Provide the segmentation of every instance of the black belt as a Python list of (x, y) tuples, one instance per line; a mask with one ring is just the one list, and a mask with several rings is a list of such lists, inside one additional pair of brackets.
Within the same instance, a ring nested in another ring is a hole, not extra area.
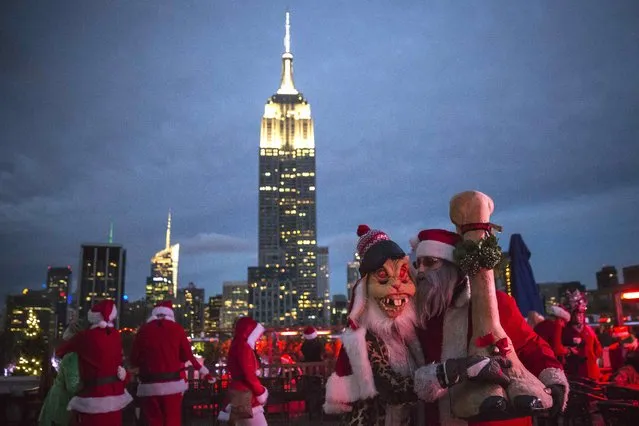
[(89, 388), (92, 388), (108, 384), (113, 383), (119, 382), (120, 380), (117, 375), (113, 375), (115, 376), (110, 376), (102, 377), (91, 380), (82, 380), (82, 389), (85, 390)]
[(140, 375), (139, 378), (141, 383), (151, 383), (172, 380), (179, 380), (181, 377), (179, 370), (178, 372), (157, 373), (155, 374)]

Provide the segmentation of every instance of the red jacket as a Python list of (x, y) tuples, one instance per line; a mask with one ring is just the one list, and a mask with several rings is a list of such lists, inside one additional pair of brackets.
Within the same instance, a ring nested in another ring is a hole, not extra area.
[(255, 343), (261, 336), (264, 330), (263, 326), (249, 317), (243, 317), (236, 323), (235, 334), (228, 355), (228, 370), (231, 376), (231, 382), (228, 389), (245, 391), (250, 390), (253, 396), (252, 401), (252, 407), (259, 407), (265, 404), (268, 396), (268, 391), (261, 383), (257, 375), (259, 364), (254, 351)]
[(597, 337), (591, 327), (584, 325), (581, 331), (576, 330), (575, 327), (569, 325), (564, 328), (562, 337), (563, 345), (576, 349), (576, 354), (571, 354), (567, 356), (566, 365), (566, 370), (567, 374), (572, 376), (586, 378), (593, 380), (599, 380), (601, 375), (597, 361), (603, 354), (603, 349)]
[(61, 358), (68, 353), (74, 352), (78, 354), (80, 379), (83, 387), (78, 394), (69, 404), (69, 408), (82, 413), (104, 413), (118, 411), (125, 407), (132, 399), (125, 389), (125, 379), (120, 371), (123, 359), (123, 353), (120, 333), (115, 329), (110, 327), (104, 328), (95, 327), (78, 333), (70, 341), (64, 342), (57, 350), (55, 355)]
[(535, 326), (534, 331), (550, 345), (555, 355), (559, 360), (563, 360), (569, 351), (562, 343), (562, 335), (565, 324), (562, 320), (548, 319), (541, 322)]
[(190, 343), (183, 328), (169, 317), (162, 319), (152, 319), (140, 328), (134, 340), (130, 360), (133, 365), (139, 367), (140, 384), (138, 388), (138, 396), (168, 395), (184, 392), (187, 388), (187, 382), (180, 376), (185, 362), (190, 361), (194, 368), (204, 375), (208, 374), (208, 370), (199, 363), (192, 353)]
[[(497, 291), (496, 295), (501, 325), (506, 333), (510, 338), (517, 355), (526, 368), (534, 375), (540, 378), (547, 386), (556, 383), (568, 386), (561, 366), (549, 345), (533, 331), (521, 314), (514, 299), (501, 291)], [(426, 364), (433, 363), (438, 363), (445, 359), (464, 356), (467, 352), (465, 349), (472, 336), (472, 321), (467, 294), (460, 297), (444, 315), (430, 319), (425, 330), (418, 329), (418, 334), (424, 353)], [(437, 426), (441, 425), (439, 406), (443, 399), (448, 399), (447, 395), (435, 402), (426, 404), (427, 410), (426, 417), (428, 426)], [(524, 426), (533, 424), (529, 417), (505, 421), (473, 423), (475, 425)], [(445, 316), (448, 328), (444, 331), (444, 322)], [(540, 377), (543, 370), (544, 374)]]

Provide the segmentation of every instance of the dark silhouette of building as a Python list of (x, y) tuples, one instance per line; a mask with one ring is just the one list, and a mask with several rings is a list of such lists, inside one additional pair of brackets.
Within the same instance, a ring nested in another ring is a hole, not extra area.
[[(122, 313), (122, 301), (125, 296), (125, 278), (126, 250), (120, 245), (108, 243), (106, 244), (88, 244), (82, 245), (81, 252), (80, 275), (78, 281), (78, 309), (80, 318), (86, 318), (87, 313), (93, 305), (104, 299), (111, 299), (115, 301), (117, 312)], [(115, 324), (119, 327), (119, 318)]]
[(616, 267), (612, 266), (604, 266), (601, 270), (596, 273), (597, 287), (599, 289), (610, 288), (615, 286), (619, 284), (618, 276)]
[(71, 282), (72, 271), (70, 266), (62, 267), (53, 267), (49, 266), (47, 273), (47, 288), (51, 295), (55, 319), (53, 329), (53, 338), (57, 339), (61, 338), (67, 323), (68, 305)]
[(214, 332), (220, 328), (221, 324), (221, 310), (223, 306), (223, 295), (210, 296), (208, 302), (206, 309), (205, 318), (205, 332), (206, 334)]
[(6, 298), (5, 332), (14, 333), (15, 338), (14, 343), (18, 346), (20, 345), (22, 336), (29, 326), (28, 322), (30, 313), (34, 313), (45, 342), (51, 343), (55, 337), (55, 311), (54, 307), (57, 301), (57, 297), (53, 297), (55, 294), (46, 289), (38, 290), (34, 290), (24, 289), (21, 294), (9, 295)]
[(331, 325), (336, 326), (342, 326), (346, 325), (347, 321), (348, 305), (348, 300), (346, 296), (341, 294), (333, 295), (331, 306)]
[(191, 281), (186, 288), (178, 289), (178, 304), (176, 313), (178, 317), (176, 319), (190, 335), (198, 336), (204, 331), (205, 309), (205, 292), (203, 288), (199, 288)]
[(623, 279), (625, 284), (635, 283), (639, 283), (639, 265), (633, 265), (625, 267), (622, 270)]

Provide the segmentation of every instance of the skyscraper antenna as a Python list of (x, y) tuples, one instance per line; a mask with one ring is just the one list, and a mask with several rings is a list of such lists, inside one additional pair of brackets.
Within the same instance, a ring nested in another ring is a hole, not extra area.
[(171, 210), (169, 209), (167, 226), (166, 237), (166, 249), (169, 249), (170, 247), (171, 235)]
[(285, 32), (284, 43), (285, 53), (290, 53), (291, 51), (291, 47), (290, 26), (290, 13), (287, 8), (286, 14), (285, 25)]
[(111, 220), (110, 224), (108, 240), (108, 243), (111, 244), (113, 243), (113, 232), (114, 228), (113, 223)]

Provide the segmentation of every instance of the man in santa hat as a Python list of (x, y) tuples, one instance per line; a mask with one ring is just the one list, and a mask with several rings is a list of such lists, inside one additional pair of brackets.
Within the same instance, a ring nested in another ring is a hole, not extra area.
[(242, 317), (236, 321), (233, 339), (229, 350), (227, 367), (231, 377), (231, 382), (228, 388), (228, 403), (218, 416), (218, 420), (223, 422), (234, 421), (236, 426), (268, 426), (264, 413), (264, 406), (268, 398), (268, 390), (261, 383), (257, 373), (260, 367), (255, 350), (257, 342), (262, 336), (264, 332), (264, 327), (250, 317)]
[(323, 358), (323, 353), (324, 347), (322, 342), (318, 338), (318, 334), (316, 329), (312, 326), (307, 326), (303, 333), (304, 342), (302, 343), (301, 350), (303, 357), (304, 362), (321, 362)]
[[(467, 422), (451, 416), (451, 402), (447, 390), (462, 379), (450, 361), (467, 355), (468, 344), (472, 334), (472, 326), (470, 312), (470, 287), (468, 279), (454, 262), (453, 251), (462, 238), (456, 233), (438, 229), (423, 230), (411, 242), (415, 259), (412, 272), (415, 276), (417, 289), (415, 304), (419, 326), (418, 333), (427, 366), (419, 369), (415, 378), (415, 389), (421, 399), (426, 401), (426, 416), (428, 426), (467, 425), (532, 425), (531, 417), (489, 422)], [(553, 416), (565, 407), (568, 388), (568, 383), (561, 366), (548, 344), (533, 331), (519, 311), (514, 300), (505, 293), (497, 291), (497, 301), (501, 325), (512, 342), (517, 355), (526, 368), (544, 384), (549, 387), (553, 397)]]
[(210, 373), (207, 368), (199, 363), (191, 351), (191, 345), (182, 326), (175, 322), (175, 318), (172, 301), (162, 301), (153, 308), (151, 316), (146, 323), (140, 327), (134, 340), (130, 360), (132, 365), (139, 368), (139, 385), (137, 391), (143, 416), (147, 426), (181, 426), (181, 409), (183, 392), (188, 389), (188, 384), (181, 376), (183, 365), (188, 362), (204, 377)]
[(554, 305), (549, 308), (548, 313), (550, 318), (545, 319), (534, 327), (534, 331), (549, 344), (558, 360), (563, 363), (565, 362), (565, 358), (569, 351), (562, 343), (562, 337), (563, 331), (566, 325), (570, 320), (570, 313), (559, 305)]
[[(339, 353), (334, 373), (328, 378), (324, 411), (331, 414), (345, 414), (348, 425), (374, 426), (403, 425), (412, 424), (411, 412), (416, 399), (413, 376), (418, 366), (423, 365), (423, 355), (415, 332), (416, 318), (412, 298), (415, 292), (415, 286), (409, 274), (408, 258), (402, 249), (383, 232), (360, 224), (357, 234), (360, 238), (356, 248), (361, 260), (360, 269), (361, 278), (354, 286), (349, 308), (348, 320), (349, 326), (341, 335), (342, 347)], [(499, 382), (508, 381), (500, 370), (493, 374), (495, 365), (488, 358), (477, 357), (454, 360), (455, 368), (463, 378), (484, 377)]]
[(78, 354), (81, 385), (80, 391), (69, 402), (68, 409), (78, 412), (78, 424), (94, 426), (120, 426), (122, 422), (122, 409), (132, 401), (132, 397), (125, 389), (127, 374), (122, 365), (123, 357), (120, 333), (115, 329), (113, 321), (117, 318), (117, 311), (113, 300), (103, 300), (92, 307), (88, 315), (89, 329), (80, 332), (71, 339), (60, 346), (56, 352), (56, 356), (61, 357), (68, 353), (74, 352)]
[(568, 324), (564, 329), (562, 336), (563, 345), (571, 352), (567, 355), (565, 367), (566, 371), (569, 376), (577, 378), (585, 378), (596, 381), (600, 379), (601, 374), (598, 364), (598, 360), (603, 354), (602, 346), (592, 328), (586, 324), (586, 318), (587, 302), (583, 293), (578, 290), (566, 291), (566, 306), (571, 314), (571, 319)]

